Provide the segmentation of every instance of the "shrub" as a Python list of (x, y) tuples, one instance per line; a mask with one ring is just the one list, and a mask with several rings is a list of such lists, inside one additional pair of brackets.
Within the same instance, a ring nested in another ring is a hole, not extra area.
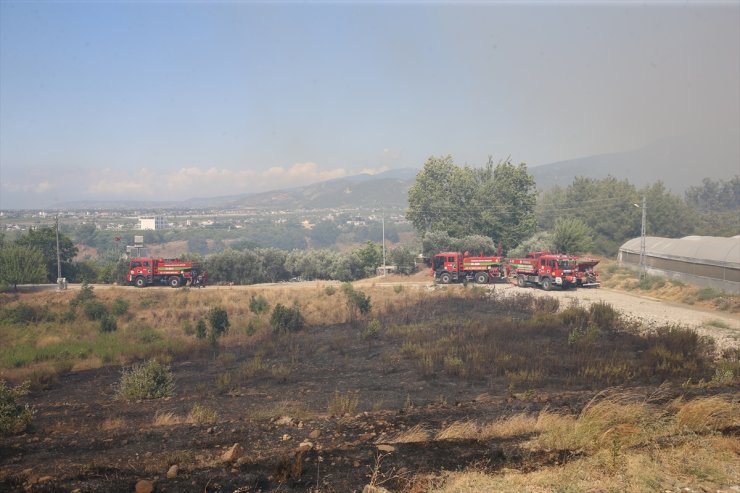
[(269, 308), (269, 304), (267, 300), (264, 296), (260, 295), (256, 296), (252, 295), (250, 299), (249, 306), (250, 311), (257, 315), (267, 312)]
[(120, 316), (125, 315), (129, 308), (129, 302), (124, 299), (119, 297), (115, 299), (111, 305), (111, 309), (112, 313), (116, 316)]
[(702, 288), (696, 291), (696, 298), (701, 301), (705, 301), (719, 297), (723, 294), (721, 292), (715, 289), (711, 288)]
[(4, 380), (0, 380), (0, 436), (4, 436), (22, 432), (26, 430), (32, 418), (33, 412), (28, 405), (17, 404), (16, 399), (28, 393), (30, 383), (26, 382), (15, 387), (8, 387)]
[(282, 333), (295, 332), (302, 330), (305, 324), (304, 318), (297, 303), (291, 308), (286, 307), (279, 303), (274, 308), (270, 320), (270, 324), (274, 332)]
[(211, 330), (209, 334), (209, 338), (212, 343), (215, 344), (216, 340), (227, 333), (230, 326), (227, 313), (223, 308), (215, 307), (209, 310), (207, 317)]
[(84, 312), (86, 317), (90, 320), (100, 320), (108, 316), (108, 308), (104, 304), (96, 300), (92, 300), (85, 303), (83, 307)]
[(336, 389), (334, 395), (328, 406), (328, 412), (335, 416), (341, 416), (354, 413), (358, 405), (359, 400), (356, 392), (354, 393), (349, 391), (345, 394), (342, 394)]
[(171, 396), (174, 392), (174, 383), (173, 376), (169, 368), (153, 359), (144, 364), (133, 367), (129, 370), (124, 369), (122, 372), (116, 395), (116, 399), (123, 400), (151, 399)]
[(205, 339), (207, 334), (207, 327), (205, 322), (203, 319), (199, 319), (197, 323), (196, 324), (195, 330), (195, 334), (198, 339)]
[(100, 319), (100, 323), (99, 328), (100, 332), (115, 332), (117, 329), (117, 323), (115, 319), (109, 316), (106, 316)]
[(346, 303), (350, 313), (351, 320), (354, 321), (357, 317), (358, 311), (361, 315), (365, 315), (369, 313), (372, 307), (370, 297), (361, 291), (355, 290), (352, 284), (348, 282), (342, 284), (342, 290), (346, 297)]
[(601, 301), (597, 303), (593, 303), (590, 308), (590, 321), (602, 329), (612, 329), (619, 320), (619, 313), (608, 303)]
[(380, 328), (380, 322), (376, 319), (372, 319), (374, 320), (369, 321), (365, 329), (361, 332), (361, 336), (364, 340), (368, 340), (368, 341), (372, 339), (377, 338)]
[(327, 285), (324, 289), (324, 291), (327, 296), (331, 296), (335, 294), (336, 293), (336, 289), (335, 287), (331, 285)]
[(70, 303), (74, 307), (82, 305), (96, 298), (93, 287), (88, 284), (87, 281), (84, 281), (79, 291)]
[(195, 328), (190, 320), (185, 320), (183, 323), (182, 327), (184, 334), (189, 336), (195, 334)]
[(23, 302), (21, 302), (13, 307), (8, 308), (2, 312), (4, 321), (14, 324), (21, 324), (36, 323), (42, 320), (43, 316), (37, 308)]

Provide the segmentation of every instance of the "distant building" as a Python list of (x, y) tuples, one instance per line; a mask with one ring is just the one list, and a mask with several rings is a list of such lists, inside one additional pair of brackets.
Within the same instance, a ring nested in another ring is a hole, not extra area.
[[(740, 293), (740, 236), (729, 237), (688, 236), (678, 239), (655, 237), (646, 237), (645, 258), (645, 269), (648, 274), (665, 276), (692, 284), (724, 290), (734, 293)], [(628, 241), (620, 247), (618, 258), (621, 265), (640, 268), (641, 238), (637, 237)]]
[(163, 216), (151, 216), (147, 217), (139, 217), (139, 230), (160, 230), (165, 228), (165, 222)]

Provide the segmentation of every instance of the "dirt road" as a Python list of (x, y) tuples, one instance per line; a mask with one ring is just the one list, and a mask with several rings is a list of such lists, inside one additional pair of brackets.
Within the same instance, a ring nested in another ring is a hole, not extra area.
[[(715, 339), (719, 348), (740, 348), (740, 316), (725, 312), (709, 310), (605, 288), (586, 288), (567, 290), (554, 289), (550, 291), (534, 288), (520, 288), (512, 284), (495, 284), (489, 288), (502, 295), (508, 296), (527, 291), (537, 296), (549, 296), (559, 299), (561, 307), (566, 307), (572, 303), (577, 303), (588, 306), (593, 303), (606, 302), (629, 318), (639, 321), (646, 326), (650, 327), (674, 324), (695, 329), (700, 335), (709, 335)], [(416, 286), (431, 289), (440, 289), (429, 283), (415, 283)], [(377, 283), (376, 286), (393, 286), (398, 283)], [(448, 286), (447, 289), (463, 288), (461, 286)]]

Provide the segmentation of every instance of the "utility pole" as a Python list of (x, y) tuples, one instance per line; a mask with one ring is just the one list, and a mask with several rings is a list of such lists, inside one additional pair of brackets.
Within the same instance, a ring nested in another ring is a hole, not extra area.
[(641, 237), (640, 252), (640, 277), (641, 279), (645, 278), (646, 274), (645, 251), (646, 253), (646, 198), (643, 194), (642, 203)]
[(61, 266), (60, 258), (59, 235), (59, 215), (57, 212), (55, 224), (56, 236), (56, 247), (57, 269), (58, 276), (57, 279), (57, 289), (60, 290), (62, 289), (62, 285)]
[(382, 212), (382, 244), (383, 266), (383, 276), (387, 275), (386, 274), (386, 261), (385, 242), (385, 235), (384, 230), (385, 232), (384, 223), (384, 209)]

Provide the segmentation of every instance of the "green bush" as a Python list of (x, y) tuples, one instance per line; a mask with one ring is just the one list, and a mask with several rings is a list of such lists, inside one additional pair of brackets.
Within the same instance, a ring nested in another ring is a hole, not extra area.
[(301, 312), (298, 304), (296, 304), (291, 308), (286, 307), (279, 303), (274, 308), (270, 320), (270, 324), (274, 332), (283, 333), (300, 331), (305, 326), (305, 321)]
[(99, 327), (100, 332), (115, 332), (118, 328), (117, 323), (115, 319), (109, 316), (105, 316), (100, 320)]
[(199, 319), (197, 323), (196, 324), (195, 330), (195, 334), (198, 339), (205, 339), (207, 334), (207, 327), (205, 322), (203, 319)]
[(74, 307), (82, 305), (96, 298), (93, 287), (88, 284), (87, 281), (84, 281), (79, 291), (70, 303)]
[(28, 405), (17, 404), (16, 399), (28, 393), (30, 383), (26, 382), (15, 387), (8, 387), (4, 380), (0, 380), (0, 436), (4, 436), (24, 432), (29, 425), (33, 416), (33, 412)]
[(250, 311), (257, 315), (267, 312), (269, 308), (269, 304), (266, 298), (261, 295), (256, 296), (252, 295), (250, 299), (249, 306)]
[(215, 347), (219, 338), (228, 333), (230, 325), (227, 312), (223, 309), (219, 307), (213, 307), (207, 314), (207, 318), (209, 322), (210, 328), (208, 335), (209, 342)]
[(129, 308), (129, 302), (121, 298), (116, 298), (111, 305), (111, 309), (112, 313), (116, 316), (120, 316), (125, 315)]
[(150, 399), (172, 396), (174, 392), (174, 383), (173, 376), (168, 366), (162, 365), (153, 359), (144, 364), (135, 366), (128, 370), (124, 369), (122, 372), (116, 395), (117, 400), (127, 400)]
[(108, 309), (104, 303), (94, 300), (92, 300), (85, 303), (83, 307), (84, 312), (86, 317), (90, 320), (101, 320), (108, 316)]
[(40, 309), (23, 302), (21, 302), (2, 311), (2, 318), (6, 323), (15, 324), (22, 324), (37, 323), (41, 321), (45, 318), (45, 313)]
[(702, 288), (696, 291), (696, 298), (701, 301), (705, 301), (723, 296), (721, 292), (715, 289), (706, 287), (708, 288)]
[(327, 296), (331, 296), (335, 294), (336, 293), (336, 289), (335, 287), (331, 285), (327, 285), (324, 289), (324, 291)]

